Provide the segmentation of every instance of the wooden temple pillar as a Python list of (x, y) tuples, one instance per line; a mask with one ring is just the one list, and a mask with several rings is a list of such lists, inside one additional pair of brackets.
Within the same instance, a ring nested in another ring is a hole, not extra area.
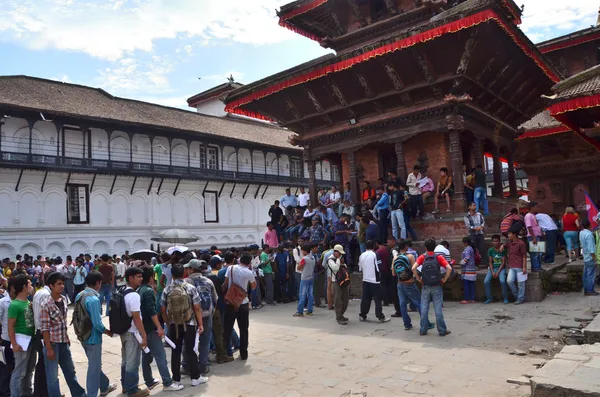
[(481, 140), (476, 137), (473, 140), (473, 156), (474, 164), (472, 164), (472, 168), (474, 168), (478, 165), (484, 166), (483, 144)]
[(500, 158), (500, 151), (498, 146), (494, 146), (492, 150), (493, 166), (493, 185), (492, 194), (494, 197), (503, 198), (503, 193), (502, 168), (502, 164)]
[(463, 164), (462, 149), (460, 141), (460, 133), (464, 131), (464, 121), (463, 117), (457, 114), (446, 116), (447, 127), (449, 132), (449, 149), (451, 157), (451, 169), (455, 192), (453, 198), (454, 208), (455, 212), (464, 212), (464, 186), (462, 166)]
[(310, 199), (310, 201), (313, 207), (317, 205), (318, 201), (318, 195), (316, 180), (316, 161), (312, 158), (310, 148), (304, 148), (303, 155), (304, 160), (307, 164), (308, 174), (308, 184)]
[(398, 177), (402, 178), (402, 180), (406, 181), (407, 175), (406, 163), (404, 153), (403, 142), (400, 142), (400, 141), (395, 143), (395, 149), (397, 161), (397, 167), (396, 171)]
[(356, 151), (351, 151), (347, 153), (348, 158), (349, 172), (349, 179), (351, 191), (352, 202), (355, 206), (360, 205), (361, 199), (360, 188), (358, 179), (356, 161)]
[(514, 162), (513, 151), (509, 149), (507, 156), (508, 166), (508, 177), (510, 197), (513, 198), (517, 198), (518, 193), (517, 190), (516, 172), (515, 171)]

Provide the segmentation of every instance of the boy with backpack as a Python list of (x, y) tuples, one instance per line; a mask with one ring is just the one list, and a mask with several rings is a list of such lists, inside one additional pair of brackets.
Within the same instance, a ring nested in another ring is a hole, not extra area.
[(166, 357), (166, 353), (163, 344), (164, 331), (159, 321), (156, 306), (156, 301), (155, 292), (151, 284), (154, 279), (154, 271), (152, 267), (144, 266), (142, 269), (142, 284), (137, 291), (140, 296), (142, 321), (147, 337), (147, 345), (150, 352), (142, 354), (142, 371), (145, 384), (149, 391), (153, 389), (161, 382), (154, 378), (150, 364), (154, 360), (161, 376), (164, 391), (177, 391), (182, 390), (184, 386), (173, 380), (170, 374)]
[(200, 299), (200, 305), (202, 316), (203, 331), (199, 338), (198, 359), (200, 372), (203, 376), (208, 373), (208, 359), (210, 348), (210, 342), (213, 326), (213, 314), (218, 298), (217, 292), (213, 282), (202, 273), (208, 272), (208, 264), (203, 260), (193, 259), (184, 265), (187, 277), (185, 281), (196, 288)]
[(47, 284), (51, 290), (51, 295), (41, 304), (40, 317), (40, 329), (42, 333), (45, 348), (44, 353), (45, 367), (48, 392), (48, 397), (61, 397), (58, 375), (58, 367), (60, 366), (72, 397), (86, 397), (86, 390), (78, 383), (72, 358), (70, 348), (70, 342), (67, 331), (67, 297), (63, 295), (65, 288), (65, 277), (63, 273), (58, 272), (54, 272), (47, 278)]
[[(415, 278), (422, 284), (421, 299), (421, 310), (420, 335), (426, 335), (430, 325), (428, 318), (430, 303), (433, 302), (438, 332), (440, 336), (445, 336), (451, 333), (447, 328), (444, 319), (442, 311), (443, 303), (443, 286), (451, 275), (452, 271), (452, 267), (442, 255), (436, 255), (434, 252), (436, 245), (435, 239), (429, 238), (425, 242), (426, 253), (418, 257), (417, 261), (413, 264), (412, 269)], [(446, 268), (446, 273), (442, 276), (441, 268)], [(418, 270), (420, 267), (420, 274)]]
[(161, 311), (164, 321), (169, 327), (169, 338), (174, 342), (176, 347), (172, 350), (171, 367), (174, 381), (179, 383), (181, 379), (181, 361), (183, 345), (185, 344), (185, 350), (186, 360), (191, 379), (191, 386), (197, 386), (208, 381), (207, 377), (201, 376), (196, 348), (196, 333), (201, 335), (203, 331), (203, 321), (200, 307), (201, 301), (196, 288), (183, 280), (185, 271), (182, 264), (173, 264), (171, 270), (173, 281), (163, 291), (161, 303)]
[(87, 288), (81, 292), (76, 296), (72, 323), (74, 326), (75, 333), (80, 341), (88, 359), (88, 365), (86, 381), (87, 397), (97, 397), (99, 392), (102, 397), (117, 389), (116, 383), (110, 384), (107, 376), (103, 373), (101, 360), (102, 350), (102, 336), (105, 334), (112, 338), (112, 332), (106, 329), (102, 323), (101, 314), (101, 306), (99, 298), (99, 292), (101, 288), (103, 276), (100, 272), (92, 270), (85, 278)]
[(131, 267), (125, 271), (126, 286), (118, 288), (112, 295), (110, 305), (109, 323), (112, 332), (120, 335), (122, 347), (121, 353), (122, 357), (122, 374), (121, 383), (123, 391), (129, 397), (144, 397), (150, 394), (148, 389), (143, 390), (138, 387), (139, 381), (139, 371), (142, 349), (147, 348), (147, 336), (143, 324), (141, 314), (141, 296), (136, 292), (142, 283), (143, 273), (141, 269), (136, 267)]
[[(404, 324), (405, 330), (412, 330), (412, 324), (411, 319), (408, 313), (407, 306), (410, 303), (421, 315), (421, 293), (416, 283), (412, 268), (415, 263), (415, 257), (408, 253), (408, 245), (406, 240), (400, 240), (398, 243), (398, 254), (393, 258), (392, 267), (392, 273), (397, 280), (397, 287), (400, 309)], [(428, 329), (432, 329), (435, 325), (428, 321)]]

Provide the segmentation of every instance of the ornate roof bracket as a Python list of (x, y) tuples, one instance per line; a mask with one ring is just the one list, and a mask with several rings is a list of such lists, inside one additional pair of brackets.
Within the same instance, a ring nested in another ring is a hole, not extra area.
[(323, 107), (316, 97), (313, 91), (307, 87), (305, 85), (304, 89), (306, 93), (312, 102), (314, 106), (316, 111), (320, 113), (324, 112), (324, 108)]
[(336, 30), (340, 36), (343, 35), (347, 33), (347, 29), (343, 26), (342, 25), (336, 12), (334, 11), (331, 12), (331, 17), (334, 23)]
[[(396, 70), (393, 65), (389, 62), (381, 61), (382, 65), (386, 72), (395, 89), (399, 91), (405, 89), (405, 85), (399, 76)], [(402, 101), (405, 106), (410, 106), (414, 104), (414, 103), (408, 93), (401, 93), (400, 97)]]
[(466, 74), (471, 58), (471, 57), (478, 42), (477, 37), (479, 30), (478, 26), (472, 30), (470, 38), (466, 41), (464, 50), (457, 68), (456, 73), (458, 75), (462, 74)]
[(484, 74), (491, 70), (493, 65), (496, 61), (497, 60), (493, 57), (489, 59), (485, 65), (480, 71), (475, 78), (475, 79), (478, 83), (482, 84), (482, 80), (484, 76)]
[(384, 0), (387, 9), (390, 14), (396, 14), (397, 11), (395, 2), (392, 0)]
[(359, 83), (363, 89), (366, 97), (368, 98), (372, 98), (374, 97), (374, 93), (364, 75), (358, 73), (354, 73), (357, 78)]
[(433, 71), (433, 66), (432, 64), (426, 55), (421, 53), (418, 49), (412, 47), (412, 51), (416, 58), (420, 66), (424, 76), (427, 82), (431, 84), (431, 88), (434, 94), (437, 99), (442, 99), (442, 94), (440, 90), (434, 83), (436, 79), (435, 75)]
[(357, 4), (355, 0), (346, 0), (348, 4), (351, 8), (353, 13), (360, 23), (361, 27), (367, 26), (367, 22), (364, 16), (361, 14), (360, 9)]

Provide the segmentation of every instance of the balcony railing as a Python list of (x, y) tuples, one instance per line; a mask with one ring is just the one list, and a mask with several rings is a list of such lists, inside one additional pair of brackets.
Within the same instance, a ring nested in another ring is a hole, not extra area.
[[(515, 169), (515, 175), (517, 180), (521, 179), (525, 179), (529, 177), (527, 175), (524, 170), (519, 169)], [(493, 183), (493, 172), (492, 170), (488, 170), (487, 172), (486, 170), (486, 182), (489, 183)], [(502, 181), (508, 181), (508, 170), (503, 168), (502, 173)]]
[[(272, 184), (277, 184), (289, 186), (308, 186), (308, 179), (301, 176), (291, 176), (269, 173), (225, 170), (221, 169), (212, 169), (197, 167), (189, 167), (178, 165), (170, 165), (97, 159), (79, 158), (33, 154), (25, 154), (12, 152), (0, 151), (0, 165), (14, 167), (24, 168), (45, 169), (53, 171), (72, 172), (85, 172), (129, 175), (134, 176), (163, 177), (245, 183)], [(339, 184), (339, 181), (325, 180), (318, 179), (316, 183), (320, 186), (330, 186), (334, 184)]]

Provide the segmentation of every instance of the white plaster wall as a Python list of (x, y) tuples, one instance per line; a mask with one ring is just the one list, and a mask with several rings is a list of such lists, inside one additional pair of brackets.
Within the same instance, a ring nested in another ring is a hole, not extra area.
[[(205, 223), (203, 189), (206, 183), (202, 181), (181, 181), (175, 197), (173, 194), (177, 181), (164, 179), (160, 195), (157, 191), (159, 181), (155, 180), (148, 194), (151, 178), (138, 178), (132, 195), (131, 188), (134, 178), (121, 176), (117, 178), (112, 196), (110, 190), (114, 176), (97, 175), (93, 190), (90, 195), (90, 224), (66, 224), (66, 195), (64, 191), (67, 173), (49, 173), (42, 193), (40, 189), (45, 172), (28, 170), (24, 171), (19, 190), (14, 191), (20, 170), (14, 169), (0, 169), (0, 258), (13, 257), (18, 253), (38, 254), (50, 256), (86, 253), (97, 253), (122, 254), (125, 249), (133, 250), (150, 247), (151, 237), (159, 231), (174, 227), (186, 229), (200, 237), (199, 241), (189, 246), (201, 248), (215, 244), (223, 247), (260, 243), (268, 220), (268, 210), (272, 202), (285, 194), (284, 188), (269, 186), (263, 199), (265, 186), (261, 187), (255, 200), (258, 185), (250, 185), (245, 198), (241, 198), (247, 185), (226, 183), (218, 202), (219, 223)], [(88, 174), (72, 174), (70, 182), (90, 185), (94, 175)], [(206, 190), (219, 191), (223, 184), (211, 181)]]
[(198, 113), (215, 116), (222, 117), (226, 116), (227, 113), (224, 111), (225, 107), (224, 103), (218, 98), (213, 98), (215, 99), (208, 100), (197, 105), (196, 108)]

